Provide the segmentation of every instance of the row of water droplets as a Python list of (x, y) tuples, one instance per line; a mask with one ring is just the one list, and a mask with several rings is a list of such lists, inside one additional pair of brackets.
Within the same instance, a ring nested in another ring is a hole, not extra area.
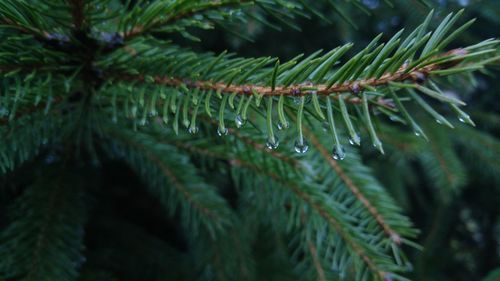
[[(297, 153), (302, 154), (306, 153), (309, 149), (309, 143), (305, 140), (296, 139), (294, 143), (294, 151)], [(332, 158), (335, 160), (341, 160), (345, 159), (346, 155), (345, 148), (341, 145), (335, 145), (332, 151)], [(275, 137), (272, 139), (267, 139), (266, 144), (265, 144), (268, 149), (273, 150), (277, 149), (280, 144), (279, 138)], [(237, 115), (234, 121), (237, 128), (241, 128), (247, 123), (247, 119), (243, 119), (241, 115)], [(277, 126), (277, 130), (287, 130), (290, 126), (288, 122), (284, 123), (278, 121)], [(221, 129), (219, 126), (217, 129), (217, 136), (223, 136), (228, 135), (229, 131), (227, 128)], [(358, 145), (360, 142), (360, 137), (357, 135), (355, 135), (355, 139), (349, 137), (349, 143), (354, 146)], [(326, 121), (323, 126), (325, 131), (327, 130), (328, 123), (327, 125)]]

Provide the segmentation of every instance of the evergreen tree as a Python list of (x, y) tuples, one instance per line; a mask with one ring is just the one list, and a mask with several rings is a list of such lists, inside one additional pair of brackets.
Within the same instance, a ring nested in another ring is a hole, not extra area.
[[(500, 142), (483, 130), (479, 130), (464, 109), (466, 96), (478, 83), (476, 72), (486, 74), (499, 60), (498, 40), (479, 38), (467, 32), (475, 20), (463, 17), (464, 10), (443, 15), (430, 9), (435, 3), (423, 0), (410, 2), (426, 13), (412, 16), (419, 24), (408, 22), (408, 29), (367, 38), (357, 27), (360, 13), (378, 12), (377, 7), (408, 8), (408, 1), (379, 1), (231, 0), (1, 0), (0, 5), (0, 280), (449, 280), (455, 277), (426, 274), (428, 265), (440, 255), (437, 234), (419, 243), (419, 231), (404, 213), (425, 212), (428, 197), (422, 192), (431, 192), (439, 212), (430, 232), (436, 233), (454, 222), (445, 220), (468, 182), (499, 182)], [(263, 29), (298, 28), (304, 17), (342, 26), (363, 44), (346, 43), (325, 51), (320, 50), (286, 60), (267, 56), (245, 57), (226, 51), (216, 53), (200, 50), (195, 42), (205, 40), (207, 30), (218, 29), (244, 40), (252, 40), (249, 25)], [(479, 122), (493, 124), (491, 131), (498, 130), (498, 115), (477, 112)], [(498, 270), (491, 273), (485, 280), (497, 280)], [(415, 190), (424, 180), (431, 188)], [(462, 212), (463, 219), (469, 221), (470, 213)]]

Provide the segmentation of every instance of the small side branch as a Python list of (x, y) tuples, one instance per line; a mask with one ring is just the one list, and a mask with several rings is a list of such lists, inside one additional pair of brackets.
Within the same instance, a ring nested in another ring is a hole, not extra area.
[(21, 32), (27, 34), (31, 34), (38, 38), (46, 40), (50, 38), (50, 34), (46, 31), (37, 29), (32, 27), (27, 27), (19, 23), (9, 19), (5, 18), (0, 18), (0, 25), (4, 25), (9, 26), (20, 31)]
[(365, 207), (368, 211), (382, 228), (386, 234), (393, 242), (397, 244), (401, 244), (401, 236), (388, 224), (380, 213), (370, 201), (366, 197), (360, 190), (358, 187), (346, 173), (342, 167), (331, 156), (329, 152), (320, 142), (314, 134), (310, 132), (307, 128), (303, 130), (307, 132), (312, 144), (315, 146), (323, 157), (337, 174), (347, 187)]
[(124, 40), (129, 40), (133, 38), (141, 35), (151, 29), (172, 23), (176, 21), (188, 18), (198, 14), (201, 14), (210, 10), (226, 8), (234, 6), (240, 6), (245, 3), (252, 3), (253, 0), (229, 1), (224, 2), (219, 0), (218, 1), (214, 1), (204, 5), (204, 6), (174, 13), (174, 15), (170, 17), (160, 20), (155, 21), (148, 26), (137, 25), (133, 27), (129, 31), (122, 34)]

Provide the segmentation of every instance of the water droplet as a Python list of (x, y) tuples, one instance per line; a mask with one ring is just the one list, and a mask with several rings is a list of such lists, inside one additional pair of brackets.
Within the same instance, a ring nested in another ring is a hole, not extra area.
[(359, 145), (360, 143), (360, 139), (359, 135), (355, 134), (353, 137), (349, 138), (349, 143), (352, 145)]
[(468, 117), (463, 116), (465, 117), (459, 116), (458, 119), (460, 122), (465, 123), (466, 123), (466, 118)]
[(240, 128), (245, 125), (247, 120), (242, 118), (242, 116), (241, 115), (237, 115), (235, 119), (235, 121), (237, 128)]
[(217, 132), (218, 135), (221, 136), (226, 135), (228, 134), (228, 130), (229, 129), (225, 128), (218, 127)]
[(414, 131), (414, 134), (418, 137), (422, 136), (420, 135), (422, 134), (418, 131)]
[(333, 148), (332, 153), (332, 155), (333, 159), (338, 160), (343, 160), (345, 157), (346, 156), (344, 148), (341, 146), (337, 145)]
[(295, 146), (294, 148), (297, 153), (302, 153), (300, 154), (307, 152), (309, 148), (308, 144), (305, 140), (299, 141), (301, 140), (296, 140), (295, 142)]
[(278, 122), (277, 126), (278, 130), (283, 130), (289, 128), (289, 123), (287, 122), (284, 123)]
[(199, 130), (200, 129), (196, 126), (191, 126), (188, 128), (188, 132), (191, 134), (196, 134)]
[(443, 123), (440, 119), (436, 119), (436, 122), (439, 124), (443, 124)]
[(182, 124), (184, 125), (184, 127), (188, 128), (190, 124), (190, 121), (188, 120), (184, 120)]
[(273, 139), (269, 138), (266, 144), (266, 147), (271, 150), (272, 150), (276, 149), (279, 145), (279, 141), (275, 136)]

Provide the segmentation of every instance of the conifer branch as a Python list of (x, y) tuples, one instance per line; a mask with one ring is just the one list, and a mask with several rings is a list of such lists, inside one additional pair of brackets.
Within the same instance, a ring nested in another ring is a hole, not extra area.
[(435, 147), (434, 143), (429, 143), (431, 151), (435, 155), (437, 162), (438, 162), (441, 169), (443, 171), (450, 186), (453, 186), (456, 180), (455, 181), (455, 176), (450, 169), (444, 158), (441, 154), (440, 150), (436, 147)]
[(347, 174), (344, 170), (335, 159), (332, 158), (330, 153), (318, 139), (315, 134), (308, 129), (304, 127), (304, 131), (310, 139), (312, 144), (316, 147), (322, 156), (341, 179), (349, 189), (356, 197), (366, 208), (382, 228), (389, 238), (395, 243), (399, 245), (401, 244), (401, 237), (390, 225), (386, 223), (384, 218), (371, 202), (367, 199), (365, 195), (361, 192), (359, 188)]
[(55, 214), (53, 213), (57, 210), (56, 205), (58, 201), (58, 198), (61, 194), (61, 184), (58, 179), (55, 185), (52, 189), (48, 197), (47, 206), (47, 210), (42, 220), (41, 225), (33, 251), (33, 259), (27, 273), (26, 279), (30, 281), (36, 281), (40, 273), (40, 261), (45, 257), (42, 257), (42, 249), (50, 238), (46, 236), (48, 236), (47, 229), (50, 227), (49, 224), (52, 223), (52, 219)]
[(165, 176), (169, 179), (173, 186), (188, 202), (202, 213), (211, 219), (219, 219), (218, 215), (214, 213), (206, 207), (202, 206), (195, 201), (192, 196), (187, 189), (179, 180), (167, 165), (159, 158), (152, 152), (146, 147), (138, 142), (134, 142), (134, 141), (108, 131), (113, 137), (133, 148), (143, 152), (143, 156), (144, 155), (162, 171)]
[[(454, 57), (453, 61), (444, 63), (434, 63), (417, 68), (406, 68), (409, 66), (403, 66), (397, 71), (393, 73), (387, 73), (378, 78), (363, 79), (345, 82), (341, 84), (335, 84), (331, 86), (323, 84), (298, 84), (287, 86), (276, 86), (274, 89), (270, 86), (250, 85), (233, 85), (220, 82), (206, 81), (202, 80), (198, 81), (180, 78), (176, 78), (161, 76), (153, 76), (153, 82), (159, 85), (163, 85), (171, 87), (179, 87), (183, 85), (190, 89), (196, 89), (204, 91), (215, 91), (227, 94), (249, 95), (258, 94), (264, 96), (300, 96), (309, 95), (313, 92), (319, 95), (324, 95), (337, 94), (348, 92), (358, 93), (364, 89), (380, 86), (385, 86), (392, 82), (398, 82), (411, 81), (415, 83), (421, 83), (422, 80), (431, 75), (433, 71), (449, 69), (457, 65), (461, 61), (460, 56), (467, 55), (467, 50), (463, 49), (455, 49), (435, 57), (435, 59)], [(134, 75), (123, 73), (115, 73), (109, 72), (104, 75), (115, 81), (145, 82), (147, 78), (143, 75)], [(352, 97), (346, 101), (356, 104), (362, 103), (360, 97)]]
[[(207, 150), (196, 150), (196, 152), (204, 154), (207, 156), (216, 156), (227, 159), (231, 165), (241, 168), (245, 168), (256, 172), (267, 177), (289, 189), (308, 205), (312, 207), (317, 213), (327, 221), (351, 248), (362, 260), (374, 274), (378, 275), (383, 279), (388, 273), (378, 267), (375, 261), (365, 252), (364, 247), (360, 246), (351, 234), (346, 233), (345, 228), (340, 223), (337, 218), (328, 211), (327, 207), (315, 199), (297, 184), (271, 171), (242, 159), (231, 156), (224, 156), (221, 154), (211, 152), (207, 153)], [(268, 154), (268, 150), (263, 148), (255, 148), (260, 151)], [(270, 156), (279, 161), (283, 160), (272, 155)], [(180, 145), (180, 147), (188, 148), (190, 146)]]
[(64, 280), (74, 280), (78, 274), (78, 268), (82, 260), (83, 224), (85, 220), (85, 209), (79, 183), (73, 182), (69, 184), (65, 181), (72, 176), (62, 173), (55, 174), (53, 170), (47, 169), (44, 174), (45, 178), (39, 179), (25, 190), (12, 207), (12, 222), (5, 228), (0, 231), (0, 276), (7, 278), (33, 281)]
[(43, 18), (41, 14), (39, 14), (37, 10), (30, 7), (30, 4), (28, 4), (23, 1), (9, 1), (0, 1), (0, 26), (4, 25), (11, 28), (14, 28), (25, 34), (31, 34), (36, 37), (44, 39), (48, 39), (50, 36), (44, 24)]
[[(47, 104), (46, 102), (40, 102), (42, 103), (32, 105), (26, 108), (21, 111), (16, 112), (16, 114), (14, 118), (0, 118), (0, 126), (9, 124), (10, 120), (17, 120), (29, 115), (31, 115), (37, 112), (46, 108)], [(51, 102), (53, 105), (61, 103), (64, 99), (63, 96), (56, 96), (52, 98)]]
[(314, 266), (318, 275), (318, 279), (321, 281), (326, 281), (325, 272), (321, 264), (321, 262), (319, 259), (316, 246), (310, 241), (307, 241), (307, 245), (309, 249), (310, 255), (312, 256), (313, 260)]
[(41, 30), (31, 27), (27, 27), (12, 20), (5, 18), (0, 18), (0, 25), (5, 25), (18, 30), (26, 34), (31, 34), (35, 36), (40, 37), (44, 39), (48, 39), (49, 38), (49, 34), (47, 31)]
[[(326, 277), (325, 276), (325, 272), (322, 265), (318, 255), (317, 247), (308, 239), (307, 240), (307, 246), (310, 254), (313, 260), (313, 264), (316, 270), (318, 277), (319, 281), (327, 281)], [(305, 223), (307, 219), (306, 216), (304, 212), (301, 213), (301, 218), (302, 224), (306, 224)]]
[(152, 29), (172, 23), (184, 19), (192, 17), (198, 14), (202, 14), (208, 11), (226, 8), (235, 6), (236, 7), (240, 6), (246, 3), (253, 3), (254, 0), (225, 1), (217, 0), (205, 4), (200, 7), (195, 6), (194, 8), (182, 11), (176, 13), (172, 13), (172, 16), (152, 22), (146, 27), (142, 25), (133, 26), (130, 30), (123, 33), (122, 35), (125, 40), (129, 40), (135, 37), (141, 36), (146, 32)]

